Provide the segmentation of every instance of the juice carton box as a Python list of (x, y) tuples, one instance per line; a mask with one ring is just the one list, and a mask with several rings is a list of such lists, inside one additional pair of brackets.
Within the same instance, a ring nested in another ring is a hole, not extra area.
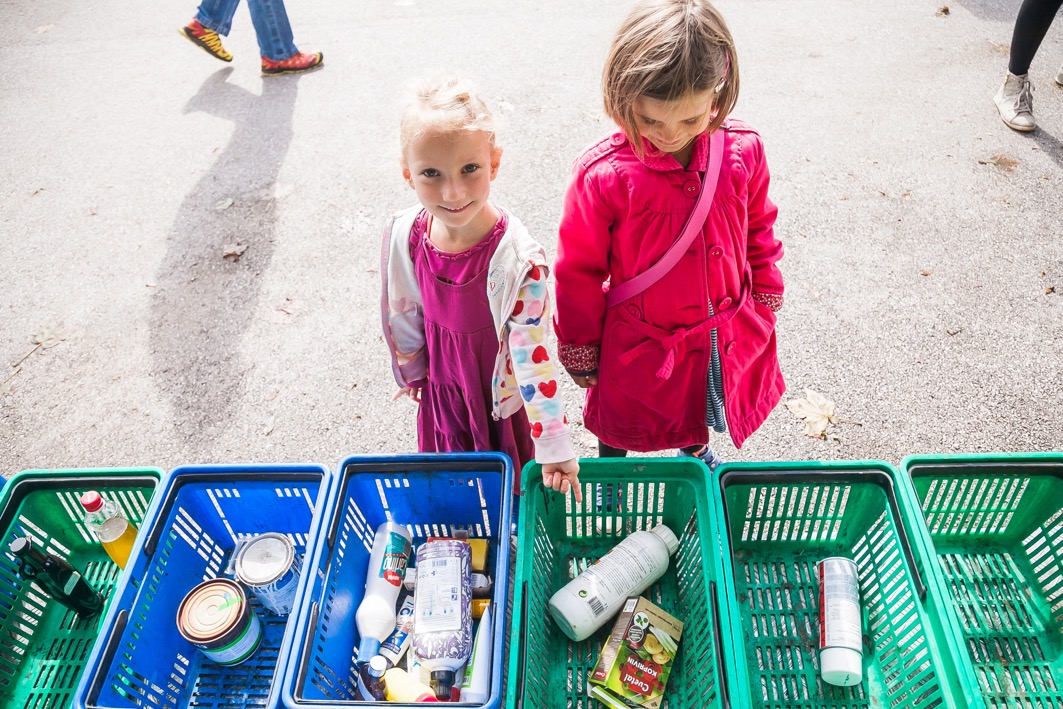
[(642, 708), (647, 709), (659, 709), (676, 655), (684, 624), (643, 597), (632, 597), (627, 599), (589, 679), (588, 694), (607, 706), (616, 709)]

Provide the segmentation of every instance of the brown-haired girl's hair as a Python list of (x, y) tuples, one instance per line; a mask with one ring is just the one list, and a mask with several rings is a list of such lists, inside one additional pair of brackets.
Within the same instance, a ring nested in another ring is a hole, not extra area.
[(633, 149), (641, 156), (643, 148), (633, 109), (634, 102), (642, 97), (666, 101), (677, 100), (695, 92), (714, 91), (713, 106), (715, 113), (708, 127), (709, 132), (717, 130), (733, 109), (739, 94), (739, 75), (737, 58), (731, 34), (718, 10), (706, 0), (644, 0), (629, 13), (615, 36), (603, 73), (604, 111), (618, 124), (631, 141)]

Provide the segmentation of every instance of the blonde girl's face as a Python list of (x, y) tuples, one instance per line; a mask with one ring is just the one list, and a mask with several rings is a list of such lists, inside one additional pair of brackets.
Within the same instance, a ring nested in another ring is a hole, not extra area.
[(496, 177), (502, 150), (492, 146), (487, 134), (481, 131), (465, 132), (428, 132), (407, 145), (403, 160), (403, 175), (429, 213), (446, 227), (447, 232), (453, 236), (485, 235), (494, 225), (498, 214), (492, 209), (487, 209), (491, 183)]
[(695, 138), (706, 130), (711, 120), (714, 99), (716, 95), (713, 91), (707, 90), (702, 92), (691, 93), (677, 100), (667, 101), (645, 97), (641, 97), (633, 102), (632, 107), (639, 132), (659, 150), (674, 155), (682, 153), (691, 146)]

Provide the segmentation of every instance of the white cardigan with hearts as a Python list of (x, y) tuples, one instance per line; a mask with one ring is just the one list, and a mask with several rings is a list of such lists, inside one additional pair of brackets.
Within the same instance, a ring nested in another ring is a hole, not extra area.
[[(549, 273), (543, 247), (533, 239), (520, 221), (507, 211), (508, 225), (490, 261), (487, 283), (487, 295), (499, 341), (499, 351), (493, 370), (493, 416), (497, 419), (509, 417), (524, 404), (531, 426), (536, 461), (541, 464), (560, 462), (576, 457), (558, 384), (559, 370), (547, 347), (546, 326), (550, 319)], [(427, 377), (427, 358), (422, 301), (409, 248), (410, 232), (422, 207), (418, 205), (392, 215), (384, 231), (381, 274), (383, 279), (382, 308), (384, 336), (391, 353), (394, 374), (399, 386), (414, 386)]]

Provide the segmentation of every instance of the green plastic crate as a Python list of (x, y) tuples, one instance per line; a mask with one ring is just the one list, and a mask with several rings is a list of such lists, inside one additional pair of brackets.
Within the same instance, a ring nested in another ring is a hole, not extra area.
[[(695, 459), (625, 459), (581, 460), (580, 478), (585, 502), (581, 505), (542, 486), (541, 468), (531, 463), (523, 470), (524, 497), (520, 516), (513, 613), (511, 628), (506, 708), (591, 709), (601, 705), (587, 696), (587, 681), (614, 621), (580, 644), (570, 641), (556, 625), (546, 606), (551, 595), (631, 533), (665, 523), (675, 532), (681, 544), (664, 576), (643, 595), (685, 623), (677, 657), (665, 694), (665, 709), (720, 709), (743, 704), (729, 696), (725, 659), (721, 660), (721, 635), (730, 625), (722, 615), (718, 585), (722, 570), (706, 467)], [(595, 489), (600, 484), (604, 490), (603, 513), (595, 513)]]
[(938, 584), (951, 601), (948, 618), (956, 632), (957, 651), (969, 657), (973, 678), (987, 706), (993, 709), (1063, 708), (1063, 453), (1046, 454), (939, 456), (909, 457), (901, 464), (913, 483), (913, 493), (925, 517), (924, 540), (927, 550), (939, 560), (933, 569)]
[(6, 709), (68, 709), (107, 608), (93, 619), (83, 619), (17, 576), (17, 565), (6, 549), (15, 537), (29, 535), (43, 549), (62, 556), (81, 572), (88, 583), (109, 601), (122, 570), (114, 564), (83, 522), (78, 498), (82, 492), (95, 489), (118, 502), (132, 521), (139, 524), (162, 475), (158, 469), (95, 469), (85, 470), (24, 471), (12, 477), (0, 491), (0, 527), (3, 531), (0, 550), (0, 681), (0, 705)]
[[(736, 659), (750, 694), (743, 708), (792, 709), (903, 707), (907, 709), (977, 706), (977, 698), (950, 650), (948, 628), (940, 620), (942, 597), (935, 586), (925, 586), (921, 570), (926, 561), (916, 559), (922, 548), (908, 544), (912, 526), (919, 523), (919, 514), (906, 495), (896, 493), (901, 479), (888, 464), (876, 462), (838, 463), (724, 464), (714, 472), (717, 515), (724, 522), (723, 542), (731, 558), (725, 577)], [(816, 562), (832, 555), (854, 559), (860, 579), (864, 634), (864, 682), (844, 689), (823, 682), (819, 676), (818, 639), (819, 590), (815, 570)]]

